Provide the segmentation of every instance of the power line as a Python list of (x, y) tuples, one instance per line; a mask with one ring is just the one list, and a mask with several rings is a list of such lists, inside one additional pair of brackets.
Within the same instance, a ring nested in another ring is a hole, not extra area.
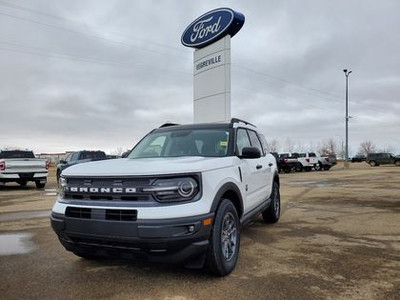
[[(101, 36), (89, 33), (85, 33), (75, 30), (60, 26), (50, 24), (34, 20), (27, 18), (14, 15), (2, 12), (0, 12), (0, 15), (6, 16), (12, 18), (19, 20), (36, 24), (56, 29), (65, 31), (83, 36), (89, 37), (95, 39), (99, 39), (110, 43), (117, 44), (124, 46), (128, 48), (140, 50), (140, 51), (153, 52), (158, 54), (165, 55), (165, 52), (159, 51), (152, 49), (146, 48), (142, 48), (125, 42), (112, 40)], [(177, 55), (175, 54), (175, 56), (183, 57), (181, 55)], [(174, 55), (174, 54), (170, 54), (170, 55)]]
[(48, 53), (39, 48), (20, 45), (15, 43), (2, 41), (0, 39), (0, 44), (4, 44), (12, 46), (13, 48), (0, 47), (1, 51), (15, 52), (43, 57), (75, 61), (89, 63), (97, 65), (111, 66), (116, 67), (128, 69), (132, 70), (133, 68), (138, 68), (155, 69), (159, 71), (166, 71), (171, 73), (175, 73), (188, 75), (190, 73), (175, 70), (167, 69), (156, 68), (151, 66), (145, 65), (136, 65), (132, 66), (125, 63), (118, 63), (110, 61), (103, 61), (91, 58), (87, 58), (78, 56), (61, 54), (55, 53)]
[[(275, 76), (271, 75), (267, 73), (251, 69), (237, 65), (240, 68), (249, 72), (261, 75), (284, 83), (302, 88), (302, 90), (293, 88), (292, 89), (305, 93), (307, 93), (313, 96), (317, 97), (321, 99), (325, 99), (330, 101), (334, 101), (338, 103), (342, 103), (343, 97), (333, 93), (318, 89), (304, 86)], [(356, 105), (365, 107), (379, 111), (383, 113), (388, 113), (388, 111), (376, 106), (369, 104), (362, 103), (356, 100), (354, 100), (352, 96), (351, 105)], [(325, 98), (320, 95), (313, 94), (312, 92), (316, 92), (320, 93), (325, 94)], [(331, 97), (333, 98), (326, 98), (326, 96)]]
[[(91, 26), (85, 23), (75, 21), (52, 14), (44, 12), (23, 6), (3, 1), (0, 1), (0, 5), (11, 8), (28, 12), (33, 13), (57, 20), (73, 24), (77, 24), (83, 26), (96, 30), (100, 30), (103, 32), (107, 31), (117, 35), (120, 37), (126, 38), (126, 35), (122, 35), (118, 32), (102, 28)], [(136, 40), (138, 40), (161, 47), (165, 48), (170, 49), (177, 52), (178, 51), (182, 53), (187, 52), (179, 48), (174, 47), (160, 43), (155, 42), (151, 40), (146, 39), (136, 36), (131, 36)], [(81, 33), (84, 34), (86, 33)]]

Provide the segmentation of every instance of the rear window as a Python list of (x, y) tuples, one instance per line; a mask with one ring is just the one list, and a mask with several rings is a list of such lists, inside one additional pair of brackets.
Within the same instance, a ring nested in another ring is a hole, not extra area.
[(104, 159), (106, 158), (106, 154), (104, 152), (100, 151), (84, 151), (86, 152), (82, 152), (80, 156), (80, 159)]
[(0, 158), (6, 159), (13, 158), (35, 158), (35, 157), (32, 151), (22, 151), (17, 150), (13, 151), (1, 151), (0, 154)]

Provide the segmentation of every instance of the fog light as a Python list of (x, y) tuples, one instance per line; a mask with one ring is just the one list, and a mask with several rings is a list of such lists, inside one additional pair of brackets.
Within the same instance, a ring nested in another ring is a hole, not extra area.
[(193, 231), (194, 233), (195, 227), (194, 225), (193, 225), (189, 225), (188, 228), (188, 232), (192, 233)]

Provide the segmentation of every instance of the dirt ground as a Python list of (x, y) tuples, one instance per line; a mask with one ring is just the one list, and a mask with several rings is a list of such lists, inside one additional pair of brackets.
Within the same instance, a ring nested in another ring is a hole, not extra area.
[(238, 265), (231, 275), (221, 278), (214, 277), (198, 270), (187, 270), (177, 266), (157, 265), (141, 262), (107, 260), (89, 261), (76, 257), (62, 248), (50, 226), (48, 217), (56, 196), (55, 169), (51, 169), (49, 181), (45, 189), (39, 190), (31, 183), (25, 188), (12, 183), (0, 187), (0, 294), (2, 299), (92, 299), (97, 298), (120, 299), (298, 299), (400, 299), (400, 167), (389, 166), (371, 167), (364, 163), (354, 163), (346, 170), (341, 163), (328, 171), (281, 174), (282, 217), (278, 224), (272, 225), (263, 224), (261, 217), (243, 229)]

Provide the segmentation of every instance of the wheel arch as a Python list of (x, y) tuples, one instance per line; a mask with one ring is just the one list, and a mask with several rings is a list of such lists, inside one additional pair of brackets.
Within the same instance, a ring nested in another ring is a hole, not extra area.
[(222, 199), (229, 199), (234, 205), (237, 211), (239, 218), (241, 218), (243, 214), (244, 209), (243, 208), (243, 200), (239, 187), (233, 183), (224, 183), (218, 191), (215, 196), (211, 207), (211, 212), (215, 212), (217, 209)]
[(273, 182), (275, 182), (279, 185), (277, 186), (280, 187), (280, 183), (279, 174), (276, 172), (275, 171)]

